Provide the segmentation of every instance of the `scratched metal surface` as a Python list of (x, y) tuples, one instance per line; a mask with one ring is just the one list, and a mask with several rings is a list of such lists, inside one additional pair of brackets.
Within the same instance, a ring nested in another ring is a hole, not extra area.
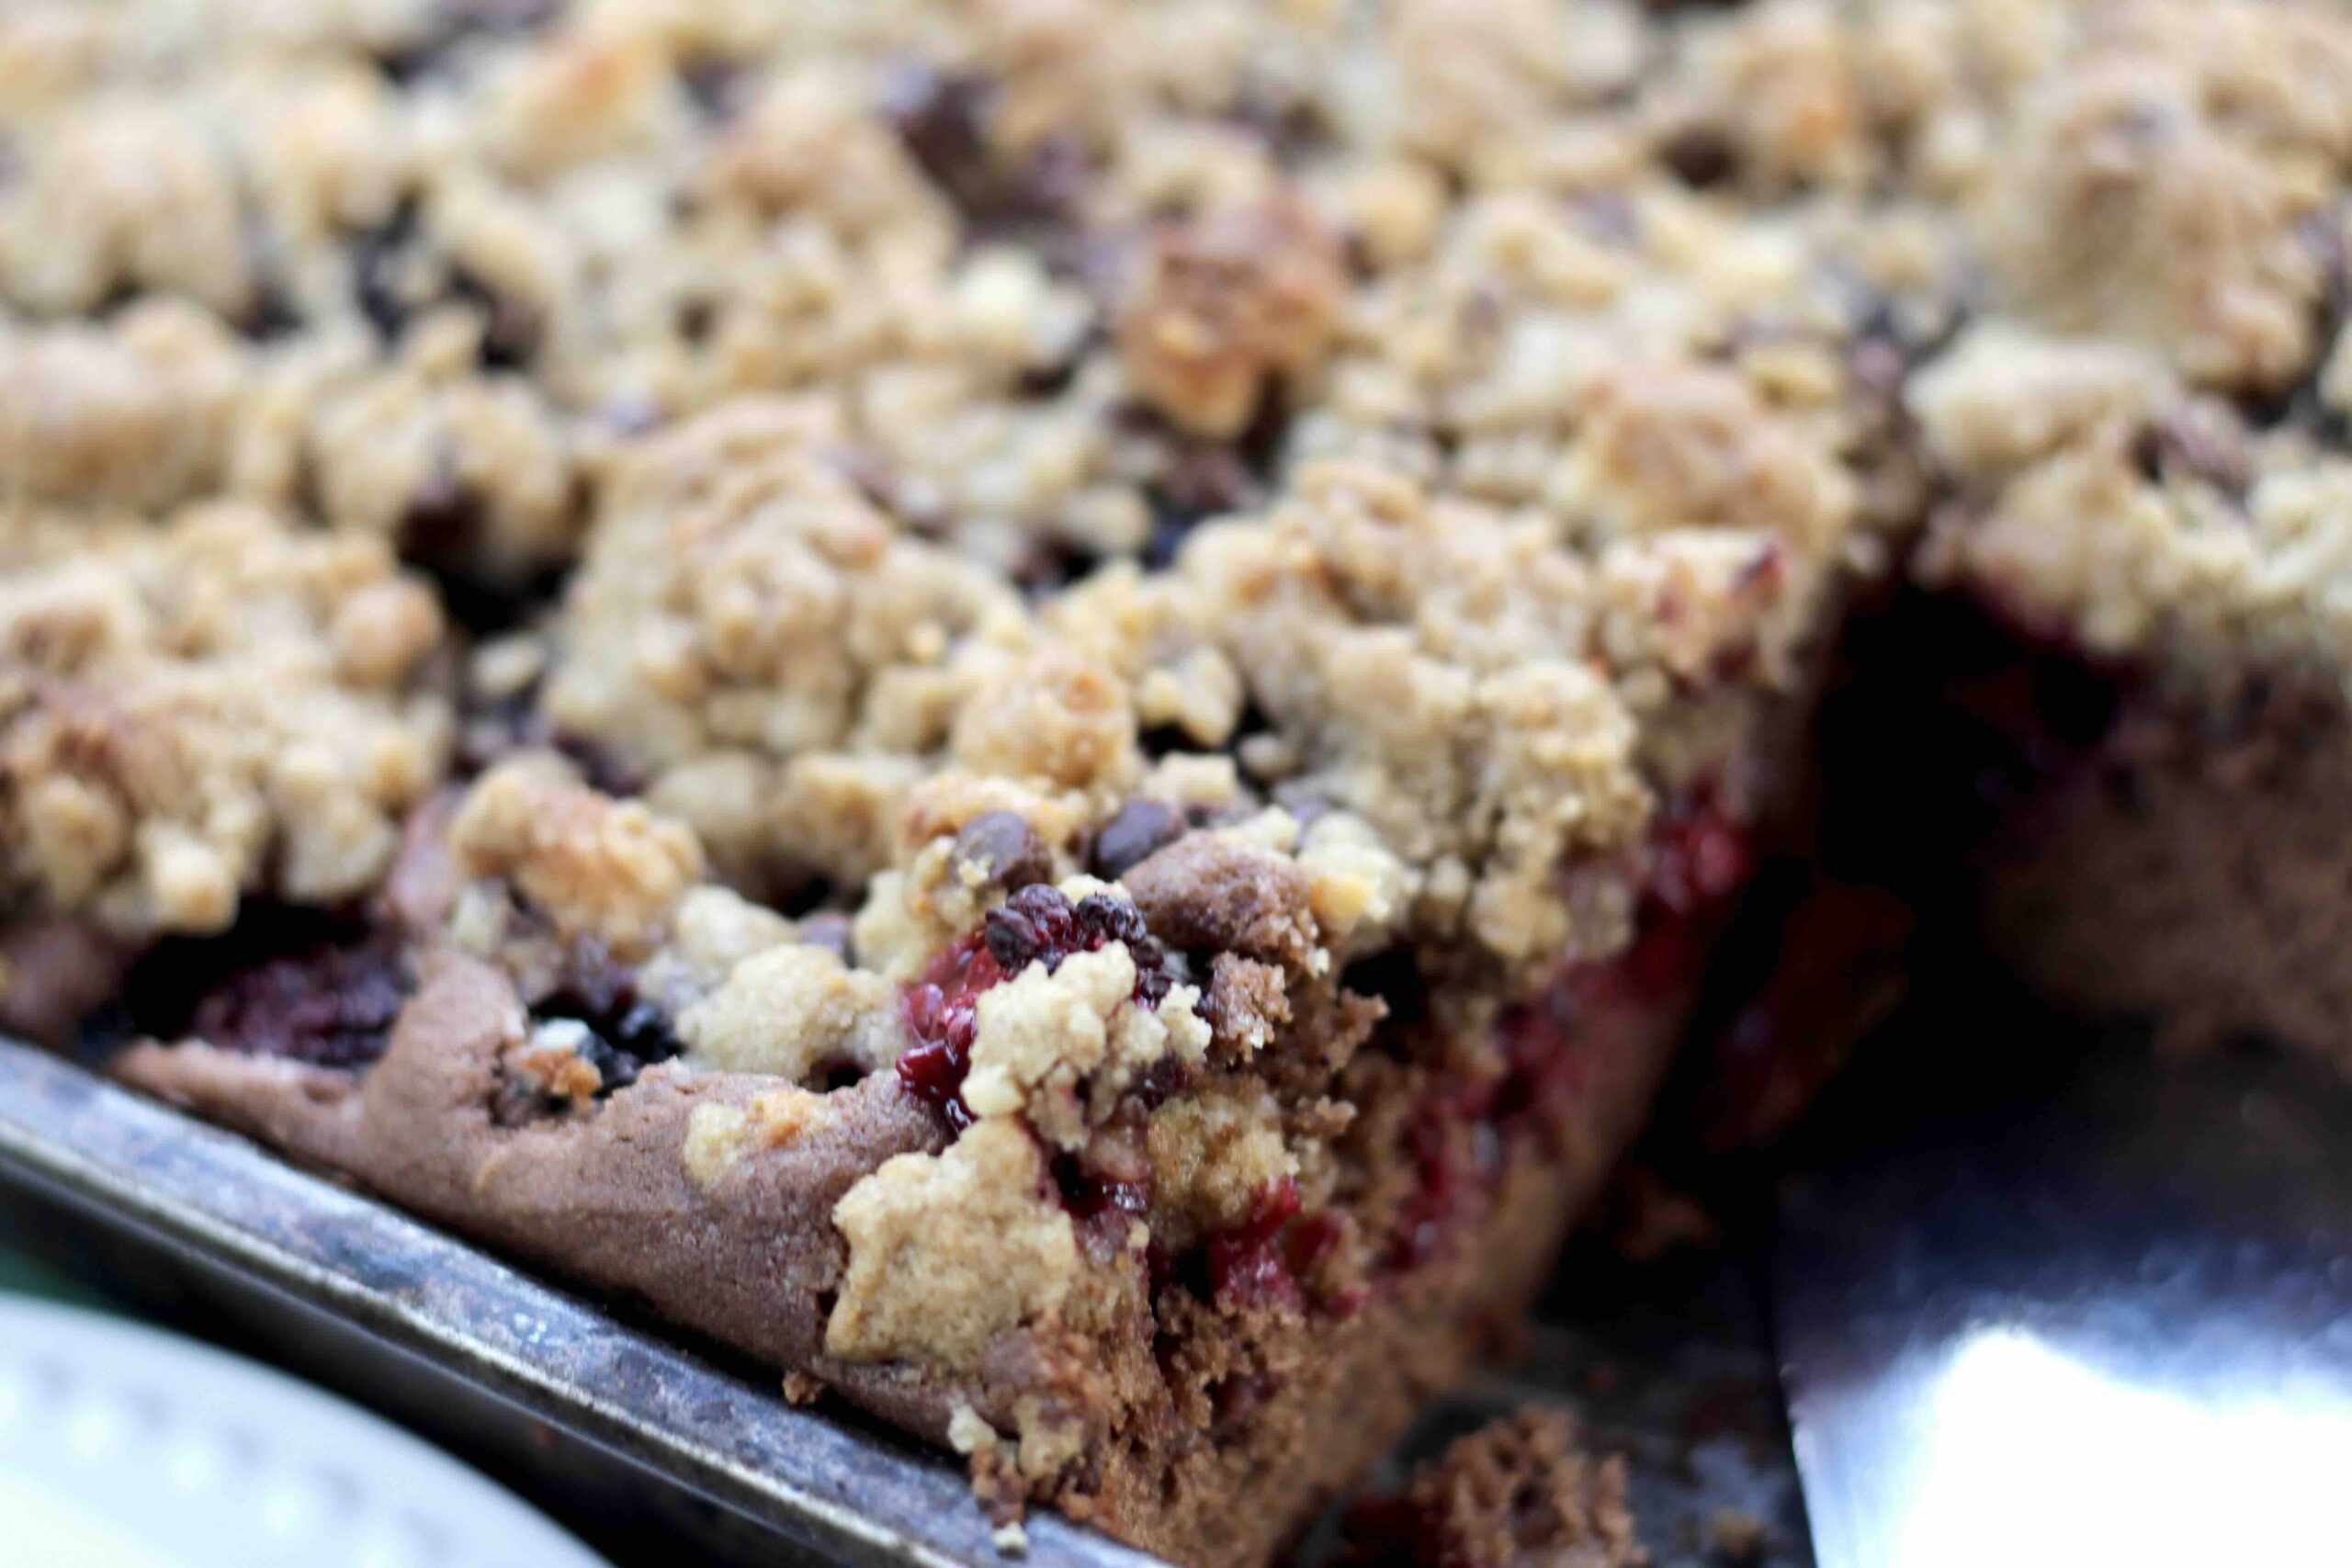
[(1781, 1205), (1774, 1292), (1799, 1456), (1824, 1568), (1942, 1568), (1993, 1561), (2030, 1568), (2102, 1561), (2143, 1565), (2346, 1562), (2340, 1468), (2352, 1445), (2352, 1095), (2327, 1064), (2252, 1045), (2162, 1062), (2134, 1037), (2086, 1030), (2001, 999), (1913, 1012), (1898, 1052), (1868, 1056), (1842, 1095), (1871, 1109), (1818, 1150)]
[[(246, 1141), (122, 1091), (70, 1063), (0, 1041), (0, 1181), (12, 1194), (6, 1215), (21, 1235), (146, 1300), (196, 1317), (422, 1427), (514, 1483), (621, 1561), (659, 1551), (672, 1562), (689, 1540), (711, 1562), (948, 1565), (1001, 1563), (957, 1468), (871, 1429), (788, 1406), (768, 1379), (676, 1347), (360, 1194), (279, 1162)], [(1115, 1568), (1151, 1561), (1057, 1519), (1040, 1518), (1031, 1530), (1028, 1561), (1040, 1565)]]
[[(175, 1321), (292, 1367), (418, 1427), (532, 1499), (617, 1562), (1001, 1564), (956, 1466), (829, 1404), (814, 1414), (786, 1404), (768, 1374), (545, 1283), (334, 1180), (289, 1167), (245, 1140), (119, 1089), (74, 1064), (0, 1040), (0, 1235), (28, 1244)], [(1769, 1568), (1804, 1568), (1809, 1562), (1777, 1393), (1746, 1272), (1733, 1262), (1664, 1286), (1594, 1248), (1572, 1254), (1520, 1357), (1429, 1410), (1386, 1470), (1386, 1477), (1484, 1419), (1536, 1400), (1573, 1404), (1598, 1446), (1627, 1452), (1645, 1541), (1663, 1568), (1714, 1562), (1708, 1521), (1722, 1508), (1754, 1514), (1769, 1525)], [(1032, 1521), (1027, 1561), (1043, 1568), (1123, 1568), (1153, 1561), (1049, 1516)], [(1303, 1544), (1302, 1562), (1329, 1558), (1337, 1512)]]

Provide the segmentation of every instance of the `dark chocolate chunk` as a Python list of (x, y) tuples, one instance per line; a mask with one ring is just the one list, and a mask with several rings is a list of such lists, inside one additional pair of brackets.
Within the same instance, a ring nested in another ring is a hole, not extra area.
[(1127, 802), (1095, 831), (1089, 853), (1090, 870), (1104, 880), (1118, 880), (1126, 871), (1187, 832), (1189, 827), (1182, 814), (1161, 802), (1139, 798)]
[(968, 821), (957, 836), (951, 852), (954, 866), (968, 886), (1017, 890), (1049, 879), (1053, 866), (1049, 850), (1027, 821), (1016, 813), (1002, 809), (984, 812)]

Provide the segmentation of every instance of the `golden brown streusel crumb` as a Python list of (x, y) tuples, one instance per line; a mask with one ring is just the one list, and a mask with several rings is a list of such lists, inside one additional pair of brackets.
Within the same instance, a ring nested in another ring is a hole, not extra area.
[(804, 1083), (838, 1066), (865, 1069), (889, 1066), (902, 1046), (896, 987), (870, 970), (850, 969), (834, 952), (807, 944), (771, 947), (736, 964), (717, 990), (679, 1015), (676, 1030), (696, 1060), (726, 1071), (760, 1072)]
[(1097, 951), (1071, 955), (1050, 973), (1038, 962), (979, 998), (964, 1100), (981, 1117), (1020, 1114), (1049, 1143), (1069, 1149), (1084, 1144), (1090, 1122), (1100, 1122), (1127, 1087), (1164, 1060), (1196, 1068), (1204, 1057), (1211, 1030), (1193, 1010), (1200, 994), (1190, 986), (1177, 986), (1154, 1008), (1131, 998), (1136, 984), (1136, 966), (1124, 943), (1113, 942)]
[(219, 931), (252, 893), (332, 906), (364, 894), (390, 863), (400, 816), (431, 788), (444, 764), (450, 728), (447, 701), (424, 677), (440, 635), (440, 611), (427, 587), (401, 574), (379, 541), (296, 533), (273, 514), (237, 502), (192, 505), (154, 528), (90, 517), (11, 513), (0, 537), (0, 847), (10, 891), (51, 908), (86, 914), (125, 934)]
[[(652, 778), (651, 790), (697, 828), (708, 818), (725, 856), (787, 855), (846, 881), (880, 870), (899, 800), (914, 774), (892, 758), (936, 750), (976, 688), (1026, 633), (1018, 596), (984, 570), (908, 536), (865, 500), (825, 452), (834, 428), (816, 406), (750, 400), (682, 427), (622, 459), (568, 598), (546, 708), (557, 723), (596, 740)], [(741, 781), (712, 772), (713, 756), (734, 758)], [(733, 802), (762, 798), (750, 822)]]
[(649, 957), (671, 922), (676, 905), (702, 872), (702, 854), (690, 830), (632, 802), (616, 801), (576, 781), (560, 760), (547, 754), (524, 754), (501, 763), (471, 785), (449, 827), (449, 840), (461, 872), (475, 878), (505, 878), (564, 935), (594, 939), (625, 962)]
[(1148, 1135), (1153, 1191), (1152, 1230), (1162, 1246), (1181, 1254), (1201, 1237), (1234, 1228), (1249, 1219), (1253, 1204), (1275, 1183), (1298, 1174), (1298, 1157), (1285, 1144), (1277, 1104), (1262, 1085), (1248, 1077), (1213, 1079), (1203, 1092), (1170, 1101), (1151, 1116)]
[(827, 1353), (854, 1359), (933, 1359), (953, 1365), (967, 1363), (1003, 1330), (1052, 1317), (1069, 1294), (1080, 1266), (1069, 1215), (1046, 1191), (1047, 1178), (1037, 1145), (1015, 1120), (992, 1118), (976, 1124), (942, 1154), (895, 1156), (852, 1189), (835, 1208), (834, 1222), (849, 1243), (849, 1263), (826, 1333)]
[(707, 1192), (718, 1187), (746, 1156), (762, 1151), (786, 1148), (826, 1120), (830, 1112), (821, 1095), (787, 1084), (758, 1094), (744, 1104), (707, 1102), (695, 1105), (690, 1116), (679, 1156), (692, 1179)]
[(164, 508), (219, 486), (225, 476), (239, 410), (240, 356), (231, 334), (208, 314), (183, 304), (162, 300), (139, 303), (109, 323), (0, 324), (0, 496), (86, 507)]
[(1236, 436), (1249, 424), (1275, 377), (1298, 377), (1310, 370), (1330, 343), (1344, 283), (1337, 243), (1295, 199), (1272, 198), (1243, 208), (1216, 210), (1162, 227), (1148, 241), (1116, 328), (1123, 364), (1146, 403), (1191, 434), (1214, 438)]
[[(569, 1132), (618, 1123), (666, 1093), (696, 1100), (662, 1147), (709, 1201), (756, 1184), (860, 1096), (901, 1117), (901, 1154), (826, 1204), (849, 1251), (829, 1347), (921, 1388), (1073, 1319), (1102, 1280), (1249, 1222), (1272, 1191), (1323, 1203), (1351, 1115), (1342, 1065), (1384, 1007), (1456, 1038), (1562, 964), (1621, 952), (1644, 905), (1650, 835), (1698, 802), (1736, 820), (1757, 806), (1750, 731), (1803, 681), (1847, 584), (1900, 555), (2093, 650), (2233, 682), (2288, 665), (2352, 686), (2352, 341), (2343, 325), (2352, 21), (2318, 0), (1767, 0), (1725, 8), (1605, 0), (1039, 0), (314, 6), (128, 0), (0, 14), (0, 824), (8, 913), (88, 915), (129, 936), (221, 928), (251, 897), (351, 912), (382, 886), (401, 939), (486, 958), (537, 1016), (499, 1065)], [(957, 1438), (1006, 1489), (1080, 1461), (1076, 1399), (962, 1406)], [(1506, 1438), (1565, 1476), (1582, 1546), (1623, 1555), (1609, 1479), (1536, 1423)], [(1042, 923), (1099, 900), (1077, 946), (1006, 940), (1007, 903), (1029, 890)], [(998, 949), (963, 1036), (922, 1012)], [(1453, 1071), (1403, 1020), (1375, 1055), (1414, 1073)], [(1431, 1497), (1493, 1523), (1476, 1453)]]

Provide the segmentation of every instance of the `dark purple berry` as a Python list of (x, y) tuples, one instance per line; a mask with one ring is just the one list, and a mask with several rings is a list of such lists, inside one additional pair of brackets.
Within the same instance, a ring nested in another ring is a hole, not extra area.
[(984, 940), (990, 954), (1008, 976), (1020, 973), (1032, 963), (1044, 959), (1049, 970), (1078, 945), (1074, 912), (1068, 897), (1047, 883), (1025, 886), (984, 919)]
[(368, 1065), (382, 1054), (407, 988), (396, 959), (378, 947), (322, 947), (305, 954), (275, 958), (232, 976), (196, 1004), (188, 1032), (224, 1049), (281, 1057), (323, 1066), (348, 1068)]

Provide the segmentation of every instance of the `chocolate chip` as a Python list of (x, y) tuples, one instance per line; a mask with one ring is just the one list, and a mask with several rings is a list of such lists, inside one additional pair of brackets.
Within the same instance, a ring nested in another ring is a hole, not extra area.
[(1737, 169), (1737, 150), (1728, 136), (1717, 128), (1692, 124), (1671, 134), (1659, 145), (1658, 155), (1684, 184), (1703, 190), (1727, 181)]
[(989, 166), (986, 124), (995, 87), (986, 77), (971, 73), (944, 71), (926, 63), (911, 62), (894, 71), (885, 87), (882, 111), (897, 130), (903, 145), (924, 173), (967, 213), (987, 202), (994, 183)]
[(521, 35), (547, 27), (562, 9), (561, 0), (441, 0), (429, 10), (427, 29), (405, 45), (378, 55), (378, 65), (393, 83), (404, 85), (447, 68), (459, 46), (474, 39)]
[(850, 917), (839, 911), (826, 910), (810, 915), (798, 922), (798, 937), (803, 943), (830, 949), (847, 964), (854, 963), (854, 926)]
[(1018, 164), (1004, 193), (1007, 210), (1004, 216), (1046, 218), (1068, 214), (1078, 206), (1092, 175), (1091, 164), (1081, 144), (1068, 134), (1055, 133), (1043, 138)]
[(713, 55), (704, 55), (686, 61), (679, 69), (680, 82), (691, 102), (707, 120), (720, 125), (732, 118), (744, 98), (746, 73), (741, 62)]
[(2253, 464), (2245, 426), (2233, 410), (2217, 400), (2199, 399), (2162, 410), (2140, 431), (2133, 446), (2133, 458), (2149, 479), (2159, 481), (2194, 479), (2209, 485), (2233, 499), (2242, 499), (2253, 483)]
[(586, 1025), (589, 1032), (578, 1053), (598, 1069), (603, 1094), (633, 1083), (647, 1066), (676, 1055), (681, 1047), (665, 1010), (637, 994), (635, 976), (595, 947), (582, 945), (566, 954), (560, 985), (533, 1010), (541, 1018), (571, 1018)]
[(968, 821), (958, 834), (951, 852), (953, 864), (967, 886), (1017, 890), (1049, 879), (1052, 868), (1051, 853), (1029, 823), (1015, 812), (999, 809), (982, 813)]
[(1096, 830), (1089, 852), (1090, 870), (1102, 879), (1114, 880), (1159, 850), (1181, 838), (1188, 829), (1184, 818), (1177, 810), (1159, 801), (1140, 798), (1128, 801)]
[[(1000, 97), (995, 82), (985, 75), (910, 62), (893, 73), (882, 94), (882, 109), (909, 153), (977, 231), (999, 237), (1042, 224), (1064, 230), (1094, 172), (1085, 150), (1072, 136), (1048, 133), (1011, 161), (999, 155), (989, 128)], [(1025, 233), (1050, 270), (1066, 271), (1077, 263), (1070, 232)]]
[(718, 319), (719, 310), (718, 302), (707, 298), (688, 298), (679, 301), (673, 311), (673, 328), (681, 340), (690, 345), (700, 345), (707, 341)]
[(530, 306), (499, 291), (463, 265), (452, 265), (448, 278), (451, 296), (474, 305), (483, 317), (478, 360), (484, 368), (515, 370), (526, 368), (537, 353), (541, 333), (537, 312)]
[(430, 566), (463, 558), (476, 543), (484, 521), (481, 495), (457, 475), (454, 456), (444, 452), (427, 478), (412, 497), (400, 523), (399, 536), (403, 558)]
[(406, 273), (420, 228), (420, 210), (414, 197), (403, 197), (381, 224), (356, 236), (351, 246), (353, 287), (356, 304), (384, 343), (397, 341), (416, 301), (410, 299)]

